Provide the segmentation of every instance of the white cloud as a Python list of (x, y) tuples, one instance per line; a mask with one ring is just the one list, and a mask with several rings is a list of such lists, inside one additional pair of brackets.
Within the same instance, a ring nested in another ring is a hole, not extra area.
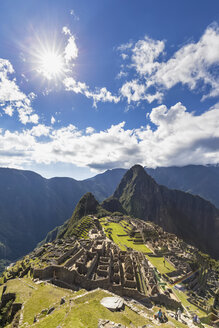
[(65, 59), (67, 63), (71, 61), (76, 59), (78, 56), (78, 49), (75, 41), (75, 37), (73, 35), (69, 37), (67, 46), (65, 48)]
[(95, 91), (90, 91), (89, 86), (88, 87), (85, 83), (79, 82), (77, 82), (74, 78), (70, 77), (66, 78), (65, 78), (63, 82), (67, 91), (73, 91), (73, 92), (78, 94), (79, 93), (84, 95), (88, 98), (92, 98), (93, 100), (93, 106), (96, 107), (98, 101), (99, 102), (111, 102), (118, 103), (120, 99), (120, 97), (114, 96), (104, 87), (100, 88), (96, 88)]
[(152, 109), (149, 117), (152, 123), (156, 125), (157, 129), (153, 131), (149, 127), (145, 130), (139, 131), (138, 135), (148, 158), (147, 162), (144, 163), (149, 166), (160, 166), (196, 164), (219, 163), (219, 107), (208, 111), (199, 116), (187, 111), (185, 107), (180, 103), (178, 103), (169, 109), (164, 105)]
[(144, 40), (140, 40), (137, 42), (132, 50), (132, 60), (133, 64), (132, 64), (136, 69), (137, 72), (141, 75), (145, 75), (151, 74), (158, 68), (160, 64), (156, 61), (155, 61), (162, 52), (163, 54), (164, 48), (165, 46), (164, 41), (159, 41), (151, 39), (150, 38), (146, 36)]
[(123, 60), (124, 60), (128, 58), (128, 55), (124, 53), (122, 53), (121, 56)]
[(78, 48), (76, 44), (75, 37), (71, 32), (70, 29), (65, 26), (64, 26), (62, 30), (65, 35), (69, 35), (68, 41), (66, 46), (64, 50), (64, 57), (67, 64), (74, 60), (78, 57)]
[(2, 108), (5, 113), (6, 114), (10, 116), (11, 118), (13, 115), (14, 109), (10, 106), (6, 106), (8, 107), (4, 107)]
[(31, 93), (28, 95), (24, 94), (19, 88), (16, 82), (16, 78), (10, 80), (9, 75), (14, 73), (13, 67), (9, 61), (5, 59), (0, 59), (0, 105), (5, 113), (10, 116), (14, 115), (13, 114), (15, 109), (16, 109), (18, 113), (19, 121), (23, 124), (30, 123), (34, 123), (34, 124), (38, 123), (39, 118), (37, 114), (34, 113), (32, 106), (32, 102), (35, 97), (35, 93)]
[(95, 129), (92, 127), (87, 127), (86, 130), (86, 134), (91, 134), (95, 132)]
[(66, 35), (70, 35), (71, 37), (71, 32), (69, 28), (66, 26), (65, 25), (62, 29), (62, 32)]
[(56, 121), (55, 117), (53, 115), (51, 118), (51, 124), (53, 125)]
[(127, 72), (121, 71), (117, 74), (116, 79), (120, 79), (125, 77), (129, 74)]
[(43, 125), (44, 124), (39, 124), (35, 126), (30, 130), (29, 131), (30, 135), (37, 137), (45, 136), (49, 136), (49, 135), (51, 128), (51, 127)]
[(191, 43), (186, 45), (177, 51), (171, 59), (161, 65), (156, 73), (152, 78), (150, 83), (157, 83), (163, 85), (167, 90), (178, 83), (187, 84), (190, 89), (193, 90), (197, 87), (199, 82), (202, 81), (205, 85), (209, 85), (211, 89), (210, 93), (204, 97), (207, 97), (219, 95), (219, 80), (209, 69), (214, 65), (219, 65), (219, 26), (212, 26), (207, 29), (201, 39), (196, 43)]
[(127, 50), (131, 48), (132, 48), (133, 44), (133, 43), (131, 40), (130, 42), (123, 44), (117, 47), (117, 50), (122, 52)]
[[(70, 125), (57, 129), (43, 125), (38, 125), (31, 129), (26, 129), (20, 132), (0, 131), (0, 165), (14, 166), (35, 163), (73, 163), (78, 166), (83, 167), (89, 167), (100, 171), (108, 168), (119, 167), (124, 167), (128, 168), (137, 162), (150, 167), (176, 165), (219, 163), (219, 109), (218, 105), (206, 112), (200, 115), (189, 112), (180, 102), (168, 109), (165, 105), (153, 108), (148, 118), (156, 127), (152, 129), (149, 125), (138, 129), (125, 129), (125, 122), (112, 126), (108, 129), (96, 133), (93, 128), (89, 127), (85, 130), (79, 130), (74, 125)], [(46, 138), (39, 138), (46, 135)]]
[(133, 80), (129, 82), (127, 82), (125, 83), (120, 90), (121, 95), (125, 98), (127, 98), (127, 101), (129, 105), (132, 101), (137, 102), (141, 100), (146, 100), (150, 103), (154, 101), (154, 100), (158, 100), (160, 102), (162, 99), (163, 94), (159, 92), (157, 92), (154, 94), (147, 93), (147, 88), (145, 84), (140, 84), (137, 80)]
[[(119, 51), (131, 53), (131, 62), (126, 65), (127, 70), (134, 67), (138, 77), (133, 81), (127, 81), (121, 88), (122, 95), (128, 98), (128, 102), (152, 99), (156, 99), (155, 95), (157, 94), (157, 100), (160, 101), (165, 91), (170, 89), (180, 83), (186, 86), (191, 90), (206, 92), (202, 99), (203, 100), (209, 97), (215, 97), (219, 95), (219, 81), (217, 72), (219, 61), (219, 28), (216, 23), (208, 27), (198, 42), (191, 42), (185, 45), (175, 52), (172, 57), (165, 61), (158, 60), (160, 55), (164, 53), (164, 41), (154, 40), (146, 36), (143, 40), (139, 40), (134, 44), (122, 45)], [(156, 90), (152, 98), (149, 97), (150, 91), (150, 86)]]

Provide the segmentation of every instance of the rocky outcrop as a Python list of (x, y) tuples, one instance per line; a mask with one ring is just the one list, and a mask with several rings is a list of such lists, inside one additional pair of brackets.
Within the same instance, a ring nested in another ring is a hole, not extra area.
[(74, 229), (82, 218), (88, 215), (93, 215), (94, 213), (97, 217), (99, 213), (101, 217), (110, 213), (103, 209), (95, 198), (92, 193), (88, 192), (81, 198), (76, 207), (73, 213), (71, 218), (62, 226), (59, 227), (57, 232), (56, 233), (56, 237), (60, 238), (62, 237), (71, 236), (74, 230)]
[(129, 214), (144, 220), (150, 220), (164, 228), (167, 231), (175, 234), (189, 243), (195, 246), (204, 252), (208, 253), (215, 258), (219, 258), (219, 211), (214, 205), (198, 196), (194, 196), (188, 193), (175, 190), (171, 190), (163, 186), (158, 185), (145, 171), (140, 165), (134, 165), (123, 177), (113, 196), (119, 200), (122, 205)]
[(123, 207), (117, 198), (111, 197), (108, 198), (101, 203), (102, 208), (103, 208), (108, 211), (112, 213), (117, 212), (124, 213), (122, 214), (127, 214), (126, 210)]

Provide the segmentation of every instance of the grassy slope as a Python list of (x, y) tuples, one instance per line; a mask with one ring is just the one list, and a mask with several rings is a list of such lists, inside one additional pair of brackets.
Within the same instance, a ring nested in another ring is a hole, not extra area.
[[(91, 292), (76, 299), (81, 294), (85, 294), (84, 290), (77, 292), (75, 292), (57, 287), (49, 284), (35, 284), (28, 278), (23, 278), (21, 279), (15, 279), (7, 282), (7, 292), (16, 292), (16, 301), (24, 303), (23, 316), (23, 320), (21, 328), (27, 326), (43, 328), (53, 328), (60, 325), (64, 328), (72, 327), (97, 328), (98, 318), (106, 319), (123, 324), (129, 327), (132, 323), (135, 326), (141, 326), (146, 324), (150, 321), (145, 319), (126, 306), (125, 310), (120, 312), (112, 312), (108, 310), (100, 304), (100, 300), (104, 297), (111, 295), (107, 292), (103, 291), (97, 291)], [(37, 323), (33, 324), (34, 316), (40, 314), (42, 310), (47, 309), (55, 305), (55, 310), (49, 315), (42, 317)], [(63, 296), (66, 300), (65, 304), (60, 305), (60, 301)]]
[[(74, 327), (81, 328), (96, 328), (99, 319), (107, 319), (127, 326), (128, 327), (137, 327), (149, 324), (154, 326), (151, 320), (153, 316), (153, 312), (141, 305), (141, 310), (148, 315), (148, 318), (144, 318), (126, 306), (123, 312), (111, 312), (100, 304), (100, 300), (104, 297), (111, 295), (106, 291), (99, 290), (87, 293), (83, 290), (75, 292), (59, 288), (49, 284), (35, 284), (28, 278), (23, 278), (21, 279), (15, 279), (7, 282), (7, 292), (16, 292), (17, 296), (17, 301), (24, 303), (23, 316), (23, 320), (21, 328), (27, 327), (48, 328), (52, 328), (60, 326), (63, 328), (70, 328)], [(49, 315), (42, 316), (40, 320), (34, 324), (33, 322), (34, 316), (38, 314), (44, 309), (47, 309), (55, 305), (55, 310)], [(163, 327), (168, 328), (173, 327), (171, 323), (162, 324)], [(62, 305), (60, 305), (60, 301), (61, 297), (65, 297), (66, 302)], [(181, 324), (176, 327), (187, 327)], [(169, 318), (170, 322), (175, 320)]]

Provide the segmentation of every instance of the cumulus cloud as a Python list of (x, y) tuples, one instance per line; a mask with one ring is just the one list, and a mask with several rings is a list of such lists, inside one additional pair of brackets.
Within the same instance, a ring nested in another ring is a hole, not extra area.
[(73, 163), (78, 166), (91, 168), (100, 171), (108, 168), (119, 167), (124, 167), (128, 168), (137, 163), (151, 167), (177, 165), (198, 164), (219, 163), (219, 106), (217, 105), (206, 112), (200, 115), (190, 112), (180, 103), (178, 103), (169, 108), (163, 105), (153, 108), (147, 119), (156, 127), (152, 129), (149, 124), (138, 129), (125, 129), (125, 122), (120, 123), (100, 132), (96, 132), (92, 127), (88, 127), (85, 131), (77, 129), (77, 127), (71, 124), (65, 127), (55, 129), (53, 126), (38, 125), (30, 129), (26, 129), (20, 132), (0, 131), (0, 143), (1, 165), (13, 166), (18, 165), (36, 163), (46, 163), (46, 164), (59, 162), (66, 163)]
[(86, 134), (91, 134), (95, 132), (95, 129), (92, 127), (87, 127), (86, 130)]
[(158, 68), (159, 64), (156, 60), (161, 53), (163, 53), (164, 49), (165, 46), (164, 41), (154, 40), (146, 36), (144, 40), (140, 40), (137, 42), (132, 50), (132, 59), (133, 65), (138, 73), (141, 75), (149, 75), (151, 74)]
[(67, 91), (72, 91), (77, 94), (82, 94), (86, 96), (88, 98), (92, 98), (93, 100), (93, 106), (96, 107), (98, 102), (111, 102), (118, 103), (120, 99), (121, 98), (113, 95), (112, 95), (110, 91), (109, 91), (104, 87), (100, 88), (96, 88), (95, 91), (91, 91), (89, 87), (84, 83), (77, 81), (73, 78), (71, 77), (67, 77), (69, 78), (65, 78), (63, 82)]
[(39, 137), (44, 136), (49, 136), (49, 135), (51, 128), (52, 127), (46, 126), (43, 124), (39, 124), (35, 126), (30, 130), (28, 131), (31, 136)]
[(219, 80), (210, 70), (211, 66), (219, 64), (219, 27), (215, 25), (208, 28), (207, 29), (202, 37), (197, 43), (191, 43), (186, 45), (177, 51), (172, 58), (165, 63), (162, 63), (155, 75), (151, 80), (150, 83), (158, 83), (162, 85), (167, 89), (171, 88), (178, 83), (186, 84), (192, 91), (197, 87), (199, 82), (202, 81), (207, 87), (207, 85), (211, 87), (210, 93), (205, 95), (205, 97), (215, 96), (219, 95)]
[(70, 29), (65, 26), (64, 26), (62, 30), (64, 34), (69, 36), (67, 44), (64, 50), (64, 57), (67, 64), (74, 60), (78, 57), (78, 48), (76, 44), (75, 37), (71, 32)]
[(155, 100), (161, 101), (163, 96), (163, 93), (159, 92), (157, 92), (154, 94), (146, 93), (147, 89), (146, 85), (141, 83), (137, 80), (134, 80), (127, 82), (121, 87), (120, 92), (123, 97), (127, 98), (127, 101), (129, 105), (132, 101), (137, 102), (141, 100), (146, 100), (150, 103), (154, 101)]
[[(122, 95), (127, 98), (128, 102), (135, 101), (153, 99), (161, 100), (161, 94), (180, 83), (187, 86), (191, 90), (199, 90), (200, 83), (202, 85), (201, 92), (205, 88), (205, 95), (201, 98), (203, 100), (209, 97), (215, 97), (219, 95), (219, 81), (217, 73), (219, 61), (219, 28), (217, 24), (213, 24), (206, 29), (198, 42), (191, 42), (183, 46), (177, 51), (166, 61), (163, 60), (164, 56), (165, 44), (163, 40), (154, 40), (146, 36), (143, 40), (139, 40), (134, 44), (130, 44), (127, 48), (124, 44), (119, 49), (124, 55), (128, 53), (131, 58), (131, 63), (127, 63), (126, 69), (134, 68), (138, 77), (134, 81), (127, 81), (121, 88)], [(147, 96), (151, 94), (149, 87), (155, 87), (156, 91), (153, 98)]]
[(28, 123), (32, 123), (37, 124), (39, 119), (38, 115), (34, 113), (32, 106), (32, 102), (35, 97), (35, 93), (31, 93), (28, 95), (24, 94), (19, 88), (16, 82), (16, 79), (10, 79), (10, 75), (14, 73), (13, 67), (9, 61), (5, 59), (0, 58), (0, 105), (5, 113), (11, 117), (16, 109), (17, 111), (20, 122), (24, 124)]

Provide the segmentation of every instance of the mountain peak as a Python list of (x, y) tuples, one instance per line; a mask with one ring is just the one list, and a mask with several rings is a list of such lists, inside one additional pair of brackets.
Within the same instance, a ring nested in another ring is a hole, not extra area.
[(156, 187), (156, 183), (146, 172), (142, 166), (137, 164), (130, 168), (125, 174), (122, 179), (113, 196), (119, 199), (122, 195), (122, 194), (126, 193), (126, 197), (124, 198), (127, 198), (128, 194), (131, 196), (139, 194), (139, 192), (147, 190), (151, 193)]
[(88, 214), (92, 214), (96, 213), (97, 209), (97, 208), (99, 205), (98, 201), (97, 201), (92, 193), (88, 192), (84, 194), (79, 201), (74, 211), (71, 219), (75, 221), (79, 220), (79, 219)]
[(139, 165), (135, 165), (131, 169), (127, 171), (116, 190), (113, 196), (118, 199), (121, 204), (128, 214), (144, 220), (149, 220), (161, 226), (167, 231), (174, 233), (187, 242), (193, 244), (204, 252), (208, 252), (215, 258), (219, 258), (219, 248), (215, 246), (217, 243), (218, 237), (219, 211), (209, 202), (199, 197), (181, 191), (171, 190), (163, 186), (158, 185), (145, 171), (143, 167)]

